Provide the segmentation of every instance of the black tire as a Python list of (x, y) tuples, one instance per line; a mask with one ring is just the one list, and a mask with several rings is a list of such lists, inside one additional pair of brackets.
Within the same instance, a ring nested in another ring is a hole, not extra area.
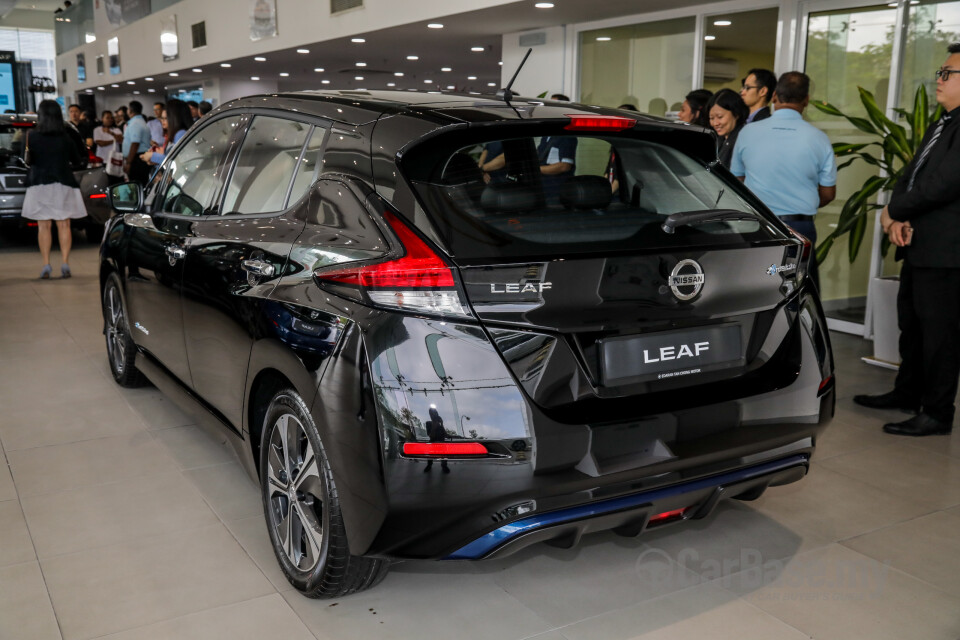
[(125, 307), (120, 280), (116, 273), (110, 273), (103, 290), (102, 307), (105, 326), (104, 331), (109, 365), (115, 381), (122, 387), (131, 388), (142, 386), (145, 381), (144, 375), (135, 367), (136, 346), (130, 334), (129, 323)]
[(272, 399), (265, 414), (260, 453), (260, 484), (266, 522), (271, 542), (280, 567), (290, 583), (305, 596), (313, 598), (335, 598), (372, 588), (385, 577), (389, 564), (387, 560), (351, 555), (339, 505), (338, 495), (326, 454), (317, 429), (303, 400), (293, 390), (281, 390)]

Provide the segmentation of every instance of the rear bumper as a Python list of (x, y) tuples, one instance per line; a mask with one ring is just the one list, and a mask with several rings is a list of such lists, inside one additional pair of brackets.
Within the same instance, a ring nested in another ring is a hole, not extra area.
[[(565, 547), (575, 546), (584, 533), (613, 529), (625, 535), (638, 535), (651, 526), (657, 527), (683, 520), (704, 518), (712, 512), (720, 501), (746, 494), (758, 494), (768, 487), (786, 484), (799, 480), (808, 472), (808, 458), (804, 455), (796, 455), (779, 460), (677, 485), (536, 515), (518, 520), (489, 532), (448, 555), (445, 559), (485, 559), (509, 555), (527, 546), (540, 542), (549, 542)], [(657, 521), (656, 515), (677, 512), (676, 516)]]

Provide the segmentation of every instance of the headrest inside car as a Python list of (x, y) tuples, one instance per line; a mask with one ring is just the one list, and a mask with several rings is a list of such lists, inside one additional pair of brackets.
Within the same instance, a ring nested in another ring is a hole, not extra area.
[(605, 177), (593, 175), (574, 176), (567, 180), (563, 186), (560, 195), (560, 202), (564, 207), (577, 210), (604, 209), (610, 204), (612, 197), (611, 185)]
[(482, 194), (480, 203), (484, 210), (491, 213), (508, 213), (521, 211), (531, 211), (537, 207), (537, 194), (526, 186), (509, 183), (487, 184)]
[(442, 175), (442, 183), (449, 185), (458, 185), (473, 182), (481, 182), (483, 178), (483, 173), (474, 160), (468, 155), (461, 153), (457, 153), (450, 158), (443, 170)]

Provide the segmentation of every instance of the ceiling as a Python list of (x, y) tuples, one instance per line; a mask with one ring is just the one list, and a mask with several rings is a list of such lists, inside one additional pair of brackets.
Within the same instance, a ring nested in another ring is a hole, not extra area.
[[(442, 90), (490, 92), (499, 87), (502, 34), (612, 18), (639, 13), (702, 4), (705, 0), (607, 0), (600, 4), (585, 0), (555, 0), (553, 9), (536, 9), (533, 0), (525, 0), (476, 11), (440, 17), (432, 20), (444, 24), (442, 29), (431, 29), (421, 22), (261, 54), (267, 61), (259, 62), (250, 56), (221, 61), (231, 66), (207, 65), (196, 72), (190, 67), (175, 69), (176, 78), (165, 73), (156, 75), (152, 82), (138, 77), (113, 88), (107, 76), (95, 76), (95, 61), (87, 60), (88, 80), (107, 82), (98, 93), (104, 97), (126, 95), (136, 91), (146, 94), (149, 88), (160, 94), (164, 87), (216, 77), (250, 82), (251, 77), (276, 80), (279, 91), (310, 89), (359, 89)], [(351, 43), (352, 37), (364, 37), (365, 43)], [(310, 50), (307, 54), (297, 53), (296, 48)], [(471, 47), (483, 47), (483, 51), (473, 52)], [(410, 55), (417, 55), (419, 60), (407, 60)]]

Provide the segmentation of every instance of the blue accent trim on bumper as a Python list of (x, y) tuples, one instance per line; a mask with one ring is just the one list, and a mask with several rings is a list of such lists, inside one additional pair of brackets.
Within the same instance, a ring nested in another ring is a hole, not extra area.
[(448, 555), (445, 559), (479, 559), (515, 537), (531, 531), (567, 522), (641, 506), (645, 504), (699, 490), (733, 484), (807, 463), (807, 456), (797, 455), (791, 457), (723, 474), (668, 487), (527, 517), (501, 527), (488, 533)]

